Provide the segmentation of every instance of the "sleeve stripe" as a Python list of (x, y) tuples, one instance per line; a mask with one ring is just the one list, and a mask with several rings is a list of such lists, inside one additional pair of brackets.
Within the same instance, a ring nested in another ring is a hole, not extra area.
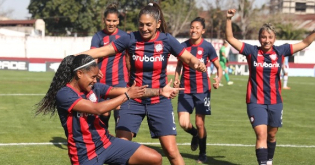
[(114, 43), (114, 42), (111, 43), (113, 47), (114, 48), (116, 53), (118, 53), (119, 52), (115, 44)]
[(110, 90), (114, 87), (110, 86), (107, 91), (104, 97), (104, 99), (105, 99), (109, 98), (107, 97), (110, 91)]
[(185, 48), (176, 56), (179, 57), (183, 54), (186, 49)]
[(81, 100), (83, 99), (81, 97), (79, 98), (69, 107), (68, 112), (70, 113), (74, 106)]

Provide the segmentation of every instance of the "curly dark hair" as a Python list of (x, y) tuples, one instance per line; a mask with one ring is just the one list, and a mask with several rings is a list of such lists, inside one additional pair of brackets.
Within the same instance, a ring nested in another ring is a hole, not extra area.
[(52, 115), (55, 113), (57, 107), (56, 102), (56, 96), (57, 92), (74, 78), (75, 78), (77, 70), (85, 70), (89, 71), (92, 67), (97, 67), (97, 65), (95, 62), (83, 67), (79, 69), (75, 69), (82, 66), (94, 60), (91, 56), (83, 54), (76, 56), (70, 55), (64, 58), (61, 62), (53, 78), (49, 88), (46, 94), (42, 100), (38, 103), (36, 105), (37, 109), (36, 111), (36, 115), (42, 113), (45, 115), (49, 113)]

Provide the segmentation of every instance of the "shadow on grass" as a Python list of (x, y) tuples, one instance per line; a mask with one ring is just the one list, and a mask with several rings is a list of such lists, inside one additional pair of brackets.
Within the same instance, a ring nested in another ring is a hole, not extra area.
[[(218, 158), (221, 159), (226, 157), (224, 156), (207, 156), (207, 160), (208, 159), (206, 163), (203, 164), (207, 164), (224, 165), (239, 165), (241, 164), (237, 164), (226, 161), (221, 160), (217, 160)], [(198, 151), (196, 155), (195, 154), (181, 153), (182, 157), (187, 159), (188, 157), (188, 159), (197, 160), (198, 158)], [(163, 156), (165, 156), (165, 155), (161, 147), (157, 146), (147, 145), (145, 145), (151, 148), (156, 150), (158, 152)], [(198, 164), (197, 161), (196, 164)]]
[(54, 145), (55, 146), (61, 149), (67, 150), (68, 149), (67, 146), (65, 146), (67, 142), (67, 140), (65, 138), (61, 137), (52, 137), (52, 140), (49, 141), (52, 142)]

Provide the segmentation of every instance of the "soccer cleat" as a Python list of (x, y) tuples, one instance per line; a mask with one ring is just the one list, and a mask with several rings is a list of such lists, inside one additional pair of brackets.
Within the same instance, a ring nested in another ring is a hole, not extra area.
[(207, 162), (207, 158), (206, 154), (199, 154), (198, 158), (197, 163), (203, 163), (203, 164)]
[(194, 151), (198, 148), (199, 144), (199, 139), (198, 135), (194, 136), (193, 135), (191, 142), (191, 150)]
[(288, 90), (292, 88), (288, 87), (283, 87), (283, 89), (287, 89)]
[(230, 81), (226, 84), (231, 85), (235, 82), (231, 81)]
[(273, 162), (272, 161), (274, 160), (270, 159), (267, 161), (267, 165), (272, 165)]
[(225, 86), (221, 83), (219, 83), (219, 86)]

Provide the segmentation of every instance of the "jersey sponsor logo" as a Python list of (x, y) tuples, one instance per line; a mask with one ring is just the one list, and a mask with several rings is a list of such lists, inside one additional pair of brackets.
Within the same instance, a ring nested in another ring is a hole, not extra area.
[(255, 60), (254, 63), (254, 67), (261, 67), (268, 68), (279, 67), (280, 66), (278, 62), (277, 64), (277, 62), (273, 64), (271, 63), (263, 62), (265, 63), (257, 63)]
[(104, 42), (104, 46), (109, 44), (109, 42)]
[(161, 56), (152, 57), (154, 56), (148, 57), (150, 56), (145, 55), (142, 57), (135, 55), (132, 56), (132, 57), (134, 61), (139, 61), (144, 62), (142, 61), (147, 62), (153, 62), (164, 61), (164, 56), (160, 55)]
[(162, 44), (158, 44), (156, 45), (155, 46), (155, 50), (156, 52), (160, 52), (163, 48)]

